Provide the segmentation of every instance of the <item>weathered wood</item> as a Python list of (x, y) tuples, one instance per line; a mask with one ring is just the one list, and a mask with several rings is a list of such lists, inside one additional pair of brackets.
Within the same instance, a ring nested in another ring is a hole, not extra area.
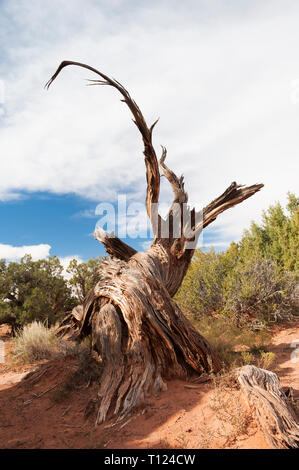
[(125, 243), (117, 237), (114, 236), (114, 233), (109, 234), (102, 229), (101, 228), (97, 228), (94, 233), (94, 237), (101, 243), (105, 246), (107, 253), (112, 256), (122, 260), (127, 261), (137, 252), (136, 250)]
[(79, 332), (82, 325), (83, 315), (84, 314), (83, 305), (78, 305), (72, 309), (72, 311), (67, 313), (67, 314), (61, 322), (56, 332), (57, 336), (62, 337), (65, 339), (74, 339), (78, 338)]
[(248, 400), (249, 405), (252, 409), (268, 441), (272, 448), (299, 448), (299, 424), (296, 415), (283, 391), (281, 390), (278, 376), (274, 373), (254, 366), (248, 365), (238, 370), (238, 380)]
[[(102, 278), (88, 294), (83, 304), (83, 314), (79, 321), (72, 315), (63, 322), (64, 333), (72, 331), (81, 337), (91, 334), (93, 350), (97, 352), (102, 373), (99, 395), (101, 400), (97, 419), (98, 423), (103, 422), (112, 411), (122, 419), (150, 393), (157, 393), (166, 388), (165, 379), (175, 376), (185, 378), (193, 374), (200, 374), (220, 371), (221, 362), (217, 354), (183, 314), (173, 299), (182, 282), (192, 258), (197, 241), (202, 229), (211, 223), (221, 212), (241, 202), (258, 191), (263, 185), (242, 187), (234, 183), (219, 197), (204, 209), (201, 217), (187, 206), (188, 196), (184, 188), (184, 176), (178, 177), (165, 165), (166, 149), (162, 146), (162, 156), (159, 162), (152, 144), (152, 131), (157, 121), (149, 128), (140, 110), (125, 88), (118, 82), (92, 67), (78, 62), (63, 61), (46, 86), (49, 87), (64, 67), (74, 65), (82, 67), (100, 75), (101, 80), (93, 80), (91, 84), (112, 86), (119, 91), (134, 117), (134, 121), (143, 139), (147, 184), (146, 209), (152, 225), (154, 236), (152, 246), (144, 253), (138, 252), (117, 238), (101, 229), (95, 230), (95, 238), (104, 244), (112, 258), (101, 262)], [(160, 185), (159, 166), (172, 187), (174, 198), (165, 221), (159, 216), (158, 208)], [(185, 213), (187, 222), (181, 216)], [(176, 223), (180, 222), (178, 232)]]

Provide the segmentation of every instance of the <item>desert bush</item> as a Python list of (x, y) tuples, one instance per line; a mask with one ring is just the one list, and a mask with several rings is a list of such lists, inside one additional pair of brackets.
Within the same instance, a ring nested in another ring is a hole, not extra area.
[(221, 312), (224, 308), (223, 285), (223, 281), (232, 267), (229, 258), (222, 253), (216, 253), (213, 249), (207, 253), (196, 250), (192, 262), (184, 279), (183, 283), (176, 296), (176, 300), (185, 313), (190, 315), (196, 320), (203, 316)]
[(287, 198), (288, 199), (285, 211), (279, 202), (269, 207), (262, 215), (262, 221), (260, 225), (252, 222), (249, 230), (245, 230), (243, 237), (238, 245), (242, 254), (243, 259), (253, 259), (257, 257), (272, 260), (282, 270), (287, 271), (298, 272), (299, 266), (299, 259), (298, 255), (299, 243), (298, 233), (299, 229), (299, 199), (292, 193), (288, 193)]
[(242, 350), (241, 355), (243, 362), (244, 365), (252, 365), (255, 361), (254, 355), (251, 352), (247, 351), (243, 351)]
[(67, 269), (67, 271), (71, 276), (68, 283), (73, 287), (74, 291), (79, 303), (82, 304), (88, 292), (101, 278), (100, 269), (101, 264), (103, 257), (90, 259), (88, 262), (77, 263), (79, 262), (75, 259), (71, 260)]
[(196, 321), (206, 316), (222, 315), (234, 319), (235, 323), (240, 327), (253, 322), (262, 326), (273, 322), (291, 319), (294, 315), (298, 314), (298, 295), (296, 291), (298, 287), (298, 244), (299, 214), (298, 199), (290, 193), (287, 209), (289, 214), (285, 214), (280, 204), (271, 207), (264, 212), (261, 226), (252, 223), (250, 229), (245, 232), (243, 237), (239, 243), (232, 243), (226, 251), (217, 253), (213, 249), (209, 252), (196, 250), (191, 265), (175, 298), (182, 309), (189, 317)]
[(296, 296), (297, 274), (292, 272), (281, 271), (274, 261), (268, 260), (262, 258), (244, 261), (239, 259), (236, 255), (229, 252), (215, 254), (212, 250), (209, 254), (197, 252), (180, 290), (176, 296), (176, 300), (185, 313), (194, 320), (199, 320), (205, 316), (220, 315), (233, 318), (239, 327), (258, 319), (260, 325), (266, 325), (272, 322), (290, 319), (298, 312), (298, 305), (296, 305)]
[(258, 319), (266, 323), (279, 320), (290, 319), (295, 312), (294, 299), (294, 293), (296, 285), (295, 275), (290, 272), (284, 272), (278, 269), (277, 265), (272, 260), (260, 259), (238, 264), (233, 271), (229, 273), (227, 277), (224, 281), (223, 298), (224, 296), (224, 311), (234, 316), (238, 322), (249, 320)]
[(199, 320), (190, 319), (193, 324), (217, 351), (228, 369), (229, 368), (237, 366), (244, 365), (244, 361), (242, 355), (244, 347), (252, 354), (261, 350), (270, 342), (270, 335), (266, 328), (263, 328), (258, 331), (254, 331), (246, 325), (241, 328), (237, 326), (233, 319), (227, 316), (217, 315), (219, 316), (204, 317)]
[(263, 369), (269, 369), (272, 364), (276, 358), (276, 354), (272, 352), (261, 351), (261, 355), (258, 361), (258, 367), (259, 367)]

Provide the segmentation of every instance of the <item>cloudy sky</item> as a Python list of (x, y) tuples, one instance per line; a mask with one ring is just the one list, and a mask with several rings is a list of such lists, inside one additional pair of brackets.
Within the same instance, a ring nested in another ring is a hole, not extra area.
[[(244, 184), (265, 183), (264, 189), (249, 200), (222, 215), (204, 234), (202, 243), (224, 249), (231, 240), (238, 241), (252, 219), (259, 221), (263, 210), (278, 200), (285, 204), (287, 190), (296, 192), (298, 177), (299, 121), (299, 5), (297, 1), (190, 0), (185, 2), (174, 0), (142, 2), (135, 0), (30, 0), (0, 0), (0, 258), (18, 259), (27, 252), (36, 258), (55, 254), (66, 261), (75, 256), (84, 260), (104, 254), (104, 250), (91, 236), (98, 218), (93, 211), (100, 202), (115, 203), (119, 194), (126, 195), (130, 203), (142, 203), (145, 197), (145, 175), (141, 140), (128, 112), (114, 89), (85, 86), (87, 78), (97, 78), (85, 70), (69, 66), (47, 92), (43, 87), (63, 59), (89, 63), (123, 83), (140, 106), (149, 124), (159, 117), (154, 136), (154, 143), (159, 153), (160, 143), (168, 148), (168, 165), (179, 174), (184, 173), (191, 204), (199, 208), (218, 195), (233, 181)], [(171, 193), (163, 180), (161, 199), (164, 205), (171, 200)], [(146, 246), (145, 238), (126, 241), (139, 250)]]

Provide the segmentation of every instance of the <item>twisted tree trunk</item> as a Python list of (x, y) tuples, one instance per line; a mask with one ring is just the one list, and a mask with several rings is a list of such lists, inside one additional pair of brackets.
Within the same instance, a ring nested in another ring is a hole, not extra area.
[[(81, 312), (77, 310), (62, 323), (61, 331), (74, 333), (80, 336), (91, 335), (93, 348), (97, 353), (102, 370), (99, 395), (101, 399), (97, 422), (103, 422), (110, 411), (122, 418), (134, 407), (142, 402), (145, 396), (166, 389), (165, 379), (175, 376), (185, 378), (194, 373), (200, 374), (220, 371), (221, 362), (215, 351), (184, 316), (173, 298), (181, 284), (191, 261), (198, 238), (203, 228), (210, 224), (222, 212), (248, 198), (261, 188), (262, 184), (245, 187), (233, 183), (222, 195), (213, 201), (199, 213), (187, 206), (188, 196), (184, 189), (183, 177), (178, 178), (165, 164), (166, 149), (162, 147), (162, 156), (159, 162), (152, 144), (152, 131), (157, 121), (149, 128), (139, 108), (121, 84), (88, 65), (65, 60), (59, 67), (46, 86), (50, 85), (65, 66), (76, 65), (92, 71), (100, 76), (102, 80), (91, 80), (94, 85), (108, 85), (117, 89), (132, 113), (143, 140), (147, 183), (146, 210), (152, 225), (154, 236), (152, 246), (145, 252), (138, 252), (113, 235), (98, 228), (94, 237), (104, 244), (111, 258), (102, 263), (102, 279), (87, 295)], [(175, 197), (165, 220), (158, 213), (160, 182), (159, 166), (172, 188)]]

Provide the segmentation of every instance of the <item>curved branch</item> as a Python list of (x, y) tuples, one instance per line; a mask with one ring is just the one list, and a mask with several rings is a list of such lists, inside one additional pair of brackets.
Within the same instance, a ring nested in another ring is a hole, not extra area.
[(136, 102), (132, 99), (128, 91), (116, 80), (109, 77), (91, 66), (81, 63), (73, 61), (63, 61), (49, 81), (46, 83), (45, 88), (48, 88), (56, 78), (63, 68), (70, 65), (74, 65), (85, 68), (101, 76), (103, 80), (90, 80), (95, 85), (108, 85), (114, 87), (120, 92), (124, 99), (120, 101), (125, 102), (131, 111), (134, 117), (133, 121), (141, 133), (144, 145), (144, 151), (146, 170), (147, 186), (146, 207), (148, 216), (151, 220), (151, 203), (158, 203), (160, 188), (160, 178), (158, 162), (152, 142), (152, 132), (158, 120), (149, 128), (146, 123), (142, 113)]

